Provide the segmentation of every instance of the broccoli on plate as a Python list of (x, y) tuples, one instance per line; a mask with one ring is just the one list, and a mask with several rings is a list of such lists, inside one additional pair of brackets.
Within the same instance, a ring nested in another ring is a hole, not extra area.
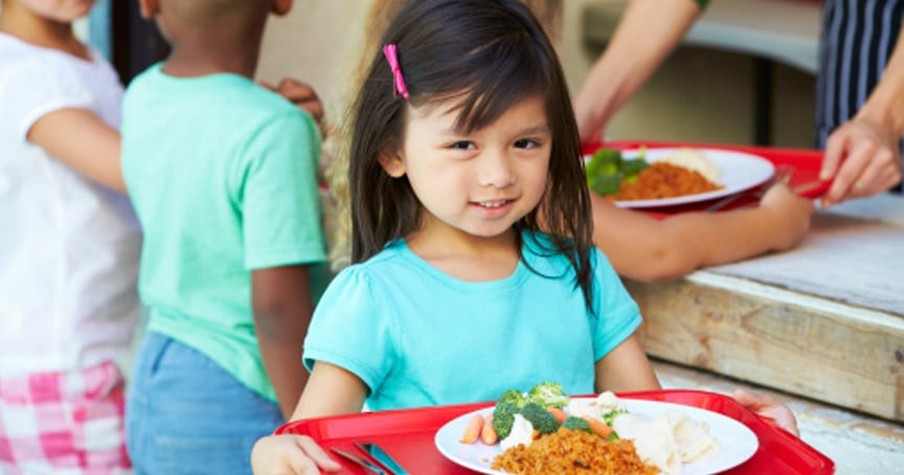
[(568, 403), (570, 399), (565, 393), (564, 389), (560, 384), (553, 382), (544, 382), (536, 385), (528, 392), (528, 400), (537, 404), (545, 408), (549, 407), (564, 408)]

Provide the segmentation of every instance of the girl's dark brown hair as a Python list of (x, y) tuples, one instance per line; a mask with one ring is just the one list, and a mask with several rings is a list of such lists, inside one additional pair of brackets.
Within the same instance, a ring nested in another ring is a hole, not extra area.
[(539, 206), (515, 224), (518, 228), (545, 232), (552, 238), (552, 247), (544, 252), (566, 254), (576, 273), (576, 285), (581, 287), (588, 305), (591, 301), (592, 273), (590, 254), (592, 246), (592, 220), (578, 133), (563, 72), (548, 37), (531, 12), (519, 0), (414, 0), (408, 2), (390, 23), (381, 44), (397, 44), (399, 64), (410, 96), (408, 100), (394, 94), (392, 72), (381, 52), (375, 55), (366, 73), (352, 109), (349, 171), (352, 223), (352, 263), (362, 262), (379, 252), (388, 243), (406, 236), (417, 228), (421, 217), (421, 206), (406, 177), (393, 178), (386, 174), (379, 162), (380, 154), (393, 154), (401, 148), (405, 137), (405, 111), (409, 101), (414, 106), (430, 105), (453, 99), (459, 102), (458, 128), (472, 132), (491, 124), (508, 109), (525, 98), (539, 96), (544, 99), (552, 141), (546, 193)]

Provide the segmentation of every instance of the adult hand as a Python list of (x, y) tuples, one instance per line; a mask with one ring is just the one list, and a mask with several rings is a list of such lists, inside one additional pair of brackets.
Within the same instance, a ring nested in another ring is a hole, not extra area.
[(319, 125), (322, 121), (324, 112), (322, 104), (314, 89), (308, 84), (292, 78), (285, 78), (280, 81), (278, 85), (274, 85), (265, 81), (259, 82), (262, 86), (282, 96), (300, 108), (308, 112), (315, 120)]
[(871, 196), (887, 190), (901, 180), (901, 159), (899, 145), (900, 138), (888, 127), (860, 118), (855, 118), (835, 130), (828, 139), (820, 176), (824, 180), (835, 178), (829, 190), (822, 198), (823, 207), (828, 207), (851, 198)]
[(280, 435), (265, 437), (257, 441), (252, 450), (251, 458), (253, 473), (257, 475), (313, 475), (320, 474), (322, 470), (328, 472), (336, 472), (341, 470), (341, 466), (327, 455), (310, 437), (294, 435)]
[(739, 404), (761, 416), (772, 420), (780, 427), (792, 433), (796, 436), (800, 436), (795, 417), (790, 409), (785, 405), (780, 403), (767, 395), (748, 391), (741, 389), (735, 389), (733, 393), (733, 397)]

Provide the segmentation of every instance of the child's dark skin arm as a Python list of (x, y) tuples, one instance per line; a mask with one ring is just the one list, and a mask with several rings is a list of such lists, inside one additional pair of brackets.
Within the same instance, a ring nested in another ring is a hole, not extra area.
[(297, 265), (256, 270), (252, 272), (252, 302), (256, 333), (265, 369), (275, 389), (281, 413), (288, 421), (298, 401), (308, 377), (308, 373), (302, 363), (302, 355), (303, 343), (313, 311), (313, 303), (310, 291), (308, 270), (307, 266)]

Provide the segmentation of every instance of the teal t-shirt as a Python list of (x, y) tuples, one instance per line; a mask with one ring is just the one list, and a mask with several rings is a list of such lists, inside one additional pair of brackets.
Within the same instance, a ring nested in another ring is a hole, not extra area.
[(319, 157), (319, 133), (312, 118), (279, 96), (236, 74), (217, 74), (196, 78), (179, 78), (166, 75), (157, 64), (135, 79), (124, 96), (122, 130), (122, 164), (124, 177), (144, 233), (138, 292), (149, 311), (149, 330), (168, 335), (204, 353), (253, 390), (274, 401), (276, 396), (265, 372), (255, 336), (251, 303), (251, 274), (252, 270), (290, 265), (311, 265), (312, 289), (316, 300), (328, 280), (316, 175)]
[(543, 254), (526, 238), (523, 258), (512, 275), (499, 281), (467, 282), (448, 276), (414, 254), (401, 239), (366, 262), (348, 267), (337, 275), (319, 303), (305, 342), (305, 364), (311, 369), (316, 361), (326, 361), (356, 374), (370, 389), (366, 403), (370, 409), (379, 410), (494, 400), (506, 389), (529, 389), (533, 384), (547, 380), (559, 382), (569, 394), (586, 394), (594, 391), (595, 363), (628, 338), (641, 323), (639, 309), (602, 253), (594, 249), (594, 313), (588, 311), (581, 289), (574, 286), (573, 271), (564, 256)]

